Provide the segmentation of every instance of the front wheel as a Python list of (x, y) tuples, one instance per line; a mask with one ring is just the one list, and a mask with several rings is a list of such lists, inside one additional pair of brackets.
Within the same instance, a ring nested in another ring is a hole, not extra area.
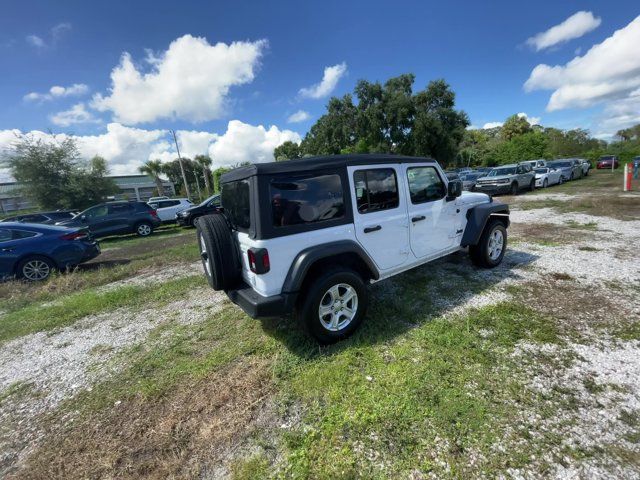
[(473, 263), (480, 267), (487, 268), (491, 268), (495, 267), (501, 263), (505, 253), (507, 244), (507, 230), (500, 221), (494, 220), (486, 226), (477, 245), (473, 245), (469, 247), (469, 252)]
[(558, 181), (558, 185), (562, 185), (564, 181), (564, 177), (562, 176), (560, 176)]
[(535, 179), (532, 179), (530, 183), (529, 188), (530, 191), (534, 191), (535, 189)]
[(513, 182), (515, 183), (512, 183), (510, 193), (512, 194), (510, 195), (516, 196), (518, 193), (518, 186), (517, 182)]
[(544, 179), (543, 184), (543, 188), (547, 188), (548, 186), (548, 179)]
[(368, 303), (368, 295), (366, 286), (360, 275), (349, 269), (336, 267), (321, 275), (310, 284), (303, 297), (303, 301), (296, 311), (296, 317), (303, 328), (321, 344), (330, 344), (347, 337), (356, 330), (364, 318)]

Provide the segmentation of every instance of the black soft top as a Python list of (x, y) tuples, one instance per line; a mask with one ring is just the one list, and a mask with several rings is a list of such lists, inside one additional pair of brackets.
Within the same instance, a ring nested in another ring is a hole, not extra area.
[(248, 178), (257, 175), (270, 175), (282, 173), (307, 172), (336, 169), (348, 166), (402, 163), (425, 163), (436, 164), (435, 160), (427, 158), (385, 154), (350, 154), (344, 155), (318, 156), (286, 161), (253, 164), (237, 168), (221, 176), (221, 184)]

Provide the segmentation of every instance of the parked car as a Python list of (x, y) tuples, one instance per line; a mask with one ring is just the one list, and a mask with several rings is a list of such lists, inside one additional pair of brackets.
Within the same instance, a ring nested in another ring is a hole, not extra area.
[(468, 167), (461, 167), (454, 170), (461, 175), (465, 173), (473, 171), (472, 170), (472, 168)]
[(547, 163), (548, 168), (549, 167), (560, 171), (564, 182), (565, 181), (570, 181), (582, 177), (582, 167), (571, 159), (561, 159), (559, 160), (554, 160)]
[(176, 214), (184, 210), (193, 206), (192, 202), (186, 198), (179, 198), (177, 199), (171, 199), (159, 200), (155, 202), (148, 202), (149, 205), (157, 211), (158, 216), (162, 222), (176, 222)]
[(463, 190), (468, 191), (473, 191), (475, 187), (477, 180), (485, 176), (485, 174), (480, 172), (469, 171), (460, 176), (460, 179), (463, 183)]
[(445, 171), (444, 173), (449, 180), (460, 180), (460, 175), (455, 171)]
[(538, 160), (533, 160), (521, 162), (521, 163), (530, 165), (532, 169), (540, 168), (541, 167), (545, 167), (547, 164), (546, 160), (542, 159), (536, 159)]
[(436, 160), (392, 155), (340, 155), (242, 166), (221, 176), (223, 214), (201, 216), (196, 224), (198, 245), (207, 281), (216, 290), (223, 290), (233, 302), (254, 318), (287, 316), (293, 312), (300, 324), (321, 343), (334, 342), (353, 333), (365, 318), (368, 301), (367, 285), (468, 247), (472, 261), (480, 267), (491, 268), (501, 264), (507, 245), (508, 206), (479, 193), (463, 192), (460, 180), (449, 181)]
[(4, 279), (15, 277), (31, 281), (41, 281), (49, 277), (54, 270), (63, 270), (94, 258), (100, 254), (99, 244), (94, 240), (86, 227), (77, 228), (16, 222), (3, 222), (0, 226), (0, 277)]
[(484, 173), (485, 174), (492, 170), (493, 167), (478, 167), (474, 169), (474, 172), (480, 173)]
[(217, 194), (210, 197), (198, 205), (186, 209), (176, 214), (175, 218), (178, 224), (178, 225), (191, 227), (195, 225), (195, 221), (200, 217), (209, 214), (221, 212), (221, 204), (220, 195)]
[(104, 203), (94, 206), (80, 213), (72, 219), (58, 223), (58, 225), (79, 227), (86, 226), (94, 237), (103, 237), (113, 235), (132, 233), (145, 237), (151, 234), (161, 223), (156, 211), (145, 202), (133, 201), (118, 201)]
[(158, 196), (154, 197), (150, 197), (147, 201), (148, 204), (154, 203), (159, 201), (162, 200), (169, 200), (169, 197), (167, 196)]
[(617, 156), (613, 155), (605, 155), (600, 157), (596, 164), (596, 169), (612, 169), (612, 164), (614, 169), (619, 168), (619, 161)]
[(584, 177), (585, 176), (588, 176), (589, 172), (592, 167), (591, 163), (589, 160), (585, 159), (579, 159), (579, 160), (581, 163), (582, 168)]
[(53, 225), (61, 221), (70, 219), (77, 215), (77, 211), (65, 210), (63, 211), (41, 212), (18, 215), (3, 219), (2, 222), (20, 222), (31, 223), (48, 224)]
[(547, 167), (542, 167), (534, 169), (537, 188), (546, 188), (551, 185), (559, 184), (563, 184), (563, 179), (561, 171)]
[(512, 164), (494, 168), (484, 177), (477, 180), (474, 190), (480, 192), (492, 194), (503, 194), (508, 193), (512, 195), (516, 195), (523, 189), (533, 190), (535, 187), (535, 174), (528, 164)]

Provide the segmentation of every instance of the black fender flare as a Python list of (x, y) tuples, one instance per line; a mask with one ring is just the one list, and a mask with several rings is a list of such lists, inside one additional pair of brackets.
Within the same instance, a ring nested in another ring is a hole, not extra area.
[(492, 202), (475, 206), (467, 211), (467, 223), (462, 237), (461, 244), (462, 247), (473, 245), (477, 245), (484, 229), (490, 217), (494, 216), (498, 216), (505, 221), (505, 226), (508, 227), (510, 223), (509, 218), (509, 208), (507, 204), (497, 203)]
[(379, 277), (379, 272), (373, 261), (359, 244), (351, 240), (343, 240), (310, 247), (305, 249), (298, 253), (291, 266), (286, 277), (283, 285), (282, 292), (289, 293), (297, 293), (301, 288), (307, 273), (313, 264), (319, 260), (331, 257), (339, 254), (352, 253), (358, 256), (368, 268), (373, 279), (377, 280)]

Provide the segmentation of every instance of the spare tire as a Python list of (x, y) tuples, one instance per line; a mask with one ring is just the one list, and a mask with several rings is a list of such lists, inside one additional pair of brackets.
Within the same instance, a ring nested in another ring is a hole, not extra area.
[(215, 290), (228, 290), (237, 286), (241, 278), (241, 267), (238, 249), (226, 218), (221, 214), (213, 214), (199, 217), (196, 223), (198, 241), (205, 274), (210, 285)]

